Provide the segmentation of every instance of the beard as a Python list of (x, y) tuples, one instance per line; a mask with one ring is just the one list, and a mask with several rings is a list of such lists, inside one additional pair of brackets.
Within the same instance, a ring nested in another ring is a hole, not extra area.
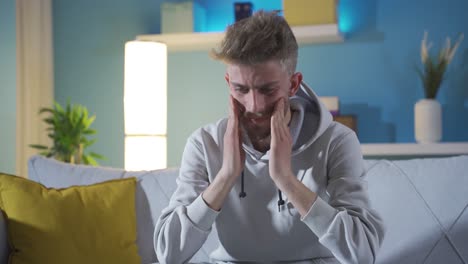
[(270, 120), (271, 116), (270, 115), (266, 115), (261, 117), (253, 119), (245, 116), (242, 117), (241, 121), (251, 141), (257, 141), (269, 137), (271, 132), (271, 125)]
[[(252, 142), (261, 142), (269, 144), (271, 137), (271, 117), (274, 113), (275, 109), (274, 105), (267, 109), (259, 113), (245, 112), (245, 107), (241, 111), (240, 122), (246, 131), (249, 137)], [(289, 123), (291, 112), (289, 102), (288, 100), (284, 111), (286, 122)]]

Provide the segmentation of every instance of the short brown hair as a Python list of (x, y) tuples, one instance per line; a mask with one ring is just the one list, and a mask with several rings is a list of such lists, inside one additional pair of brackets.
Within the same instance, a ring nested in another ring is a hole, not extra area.
[(211, 55), (216, 59), (229, 63), (247, 65), (253, 65), (266, 62), (273, 59), (277, 59), (284, 68), (291, 74), (295, 72), (296, 68), (298, 53), (298, 46), (294, 35), (291, 29), (283, 17), (276, 12), (259, 11), (248, 18), (243, 19), (227, 27), (225, 36), (217, 50), (213, 49)]

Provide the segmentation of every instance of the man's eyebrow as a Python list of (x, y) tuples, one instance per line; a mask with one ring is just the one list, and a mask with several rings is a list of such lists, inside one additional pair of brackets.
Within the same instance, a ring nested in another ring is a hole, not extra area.
[[(273, 82), (269, 82), (253, 87), (256, 89), (269, 88), (267, 87), (272, 86), (278, 83), (280, 81), (271, 81)], [(237, 86), (243, 88), (247, 88), (248, 86), (238, 83), (234, 82), (230, 82), (235, 86)]]
[(238, 83), (234, 82), (230, 82), (235, 86), (237, 86), (242, 88), (246, 88), (248, 86)]

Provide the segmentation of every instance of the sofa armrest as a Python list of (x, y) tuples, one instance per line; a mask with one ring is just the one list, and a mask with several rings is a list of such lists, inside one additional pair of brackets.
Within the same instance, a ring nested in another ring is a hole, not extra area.
[(7, 238), (7, 235), (6, 220), (2, 211), (0, 211), (0, 263), (8, 263), (9, 249)]

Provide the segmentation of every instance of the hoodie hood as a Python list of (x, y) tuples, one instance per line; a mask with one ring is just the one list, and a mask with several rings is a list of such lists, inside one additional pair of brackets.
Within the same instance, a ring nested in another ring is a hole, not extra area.
[[(333, 120), (331, 113), (319, 99), (315, 93), (305, 82), (301, 82), (300, 88), (295, 96), (291, 97), (291, 104), (294, 110), (298, 111), (299, 114), (304, 113), (301, 126), (290, 126), (290, 130), (297, 129), (300, 131), (291, 131), (298, 135), (299, 133), (308, 134), (309, 136), (302, 141), (295, 140), (294, 143), (293, 155), (301, 152), (315, 142), (317, 138), (321, 136), (330, 125)], [(308, 119), (307, 115), (314, 116), (315, 122), (314, 126), (308, 126), (309, 125), (303, 121)], [(303, 125), (308, 127), (305, 131), (301, 132)]]
[[(293, 142), (292, 156), (296, 155), (302, 152), (317, 140), (325, 131), (333, 121), (331, 114), (315, 93), (305, 82), (301, 82), (300, 87), (297, 92), (293, 97), (290, 97), (290, 104), (292, 112), (290, 125), (289, 126)], [(257, 160), (261, 160), (265, 162), (269, 160), (269, 150), (265, 153), (255, 150), (244, 129), (243, 146), (244, 151), (253, 158)]]

